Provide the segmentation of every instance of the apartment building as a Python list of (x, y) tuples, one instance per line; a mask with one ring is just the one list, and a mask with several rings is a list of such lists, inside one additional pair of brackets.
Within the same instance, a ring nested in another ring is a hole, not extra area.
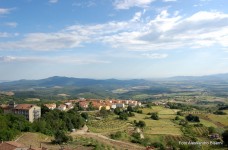
[(32, 122), (37, 119), (41, 117), (41, 108), (35, 105), (31, 104), (18, 104), (17, 106), (12, 109), (14, 110), (12, 110), (14, 114), (24, 115), (28, 121)]

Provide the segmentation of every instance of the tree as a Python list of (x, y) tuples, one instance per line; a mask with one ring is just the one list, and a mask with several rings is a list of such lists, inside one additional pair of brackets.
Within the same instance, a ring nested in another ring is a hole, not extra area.
[(58, 130), (55, 134), (54, 136), (55, 138), (53, 141), (53, 143), (58, 144), (67, 143), (67, 142), (72, 140), (72, 137), (65, 135), (65, 134), (62, 130)]
[(123, 136), (122, 135), (121, 131), (118, 131), (114, 134), (112, 134), (110, 135), (112, 139), (119, 139)]
[(119, 119), (124, 120), (128, 120), (128, 114), (125, 112), (121, 112), (119, 115)]
[(133, 139), (131, 141), (134, 143), (140, 143), (141, 141), (140, 133), (133, 133), (132, 136)]
[(209, 134), (215, 133), (216, 131), (217, 130), (213, 127), (208, 127)]
[(46, 114), (46, 113), (50, 111), (49, 108), (44, 105), (41, 105), (41, 114), (42, 116)]
[(107, 117), (109, 113), (106, 109), (105, 107), (102, 107), (99, 113), (101, 115), (99, 116), (106, 117)]
[(195, 116), (191, 114), (190, 113), (187, 117), (186, 115), (186, 120), (190, 121), (191, 122), (200, 122), (200, 121), (198, 116)]
[(224, 143), (223, 144), (228, 147), (228, 130), (225, 130), (223, 134), (222, 132), (222, 138)]
[(82, 114), (81, 112), (81, 116), (86, 120), (89, 118), (88, 113), (83, 112)]
[(128, 106), (127, 109), (127, 111), (132, 112), (134, 111), (132, 107), (130, 106)]
[(218, 110), (214, 112), (214, 114), (219, 115), (224, 115), (228, 114), (220, 110)]
[(177, 116), (176, 115), (175, 120), (180, 120), (179, 116)]
[(92, 102), (89, 102), (87, 110), (94, 110), (94, 107)]
[(155, 120), (159, 120), (158, 113), (152, 113), (151, 116), (152, 119)]
[(179, 112), (178, 110), (177, 115), (182, 116), (183, 116), (183, 114), (180, 110)]
[(139, 128), (143, 128), (147, 125), (146, 124), (145, 122), (140, 120), (137, 124), (136, 122), (136, 126), (141, 127)]
[(118, 107), (114, 109), (114, 113), (117, 115), (119, 115), (121, 112), (120, 108)]

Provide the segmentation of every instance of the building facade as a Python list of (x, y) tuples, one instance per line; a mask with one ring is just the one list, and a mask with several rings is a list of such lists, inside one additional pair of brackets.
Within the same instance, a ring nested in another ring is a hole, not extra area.
[(28, 121), (32, 122), (37, 119), (41, 117), (41, 108), (35, 105), (31, 104), (19, 104), (14, 108), (12, 109), (14, 110), (12, 110), (14, 114), (17, 114), (25, 116), (25, 117)]

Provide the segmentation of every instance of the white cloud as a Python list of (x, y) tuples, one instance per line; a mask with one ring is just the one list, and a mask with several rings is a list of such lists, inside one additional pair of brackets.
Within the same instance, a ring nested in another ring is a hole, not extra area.
[(60, 0), (49, 0), (50, 3), (56, 3)]
[(115, 2), (113, 4), (116, 9), (128, 9), (132, 7), (147, 7), (154, 1), (156, 0), (115, 0)]
[(8, 26), (14, 28), (18, 26), (18, 23), (16, 22), (7, 22), (3, 24), (6, 26)]
[(138, 13), (135, 13), (134, 17), (130, 20), (134, 22), (140, 21), (142, 14), (142, 12), (137, 12)]
[[(0, 50), (5, 50), (9, 49), (13, 50), (18, 49), (46, 51), (55, 50), (61, 50), (77, 48), (89, 43), (98, 43), (106, 45), (110, 47), (127, 50), (142, 51), (152, 51), (156, 50), (182, 48), (182, 47), (195, 48), (207, 47), (215, 45), (219, 45), (223, 47), (227, 47), (228, 35), (228, 14), (214, 11), (206, 12), (208, 11), (200, 11), (188, 17), (181, 16), (178, 12), (172, 14), (165, 10), (164, 10), (151, 19), (144, 19), (144, 15), (143, 12), (136, 12), (132, 18), (126, 21), (113, 21), (101, 24), (83, 25), (72, 25), (54, 33), (30, 33), (23, 36), (25, 37), (17, 41), (8, 41), (0, 42)], [(6, 33), (0, 33), (0, 37), (5, 37), (10, 36)]]
[(137, 30), (119, 33), (105, 38), (105, 42), (109, 42), (115, 47), (119, 47), (127, 49), (144, 51), (149, 50), (172, 49), (183, 47), (190, 47), (194, 48), (207, 47), (212, 46), (217, 44), (221, 46), (227, 46), (228, 24), (228, 15), (220, 12), (200, 12), (196, 13), (189, 17), (185, 18), (177, 14), (171, 15), (167, 11), (163, 11), (153, 19), (141, 25), (141, 29), (137, 29)]
[(77, 33), (56, 32), (58, 33), (32, 33), (25, 35), (25, 38), (19, 41), (8, 42), (0, 43), (0, 49), (24, 49), (29, 50), (27, 49), (34, 50), (45, 51), (63, 49), (68, 48), (72, 48), (79, 47), (82, 42), (88, 39), (86, 38), (88, 37), (83, 37), (82, 35), (78, 35)]
[(79, 58), (71, 56), (52, 57), (42, 57), (32, 56), (28, 57), (14, 56), (0, 56), (0, 62), (7, 63), (19, 62), (34, 63), (38, 62), (39, 63), (55, 63), (64, 64), (62, 63), (69, 64), (103, 64), (110, 63), (110, 61), (102, 60), (100, 60), (96, 58)]
[(87, 1), (75, 2), (71, 5), (73, 6), (82, 7), (91, 7), (96, 5), (96, 2), (95, 2), (91, 0), (92, 1)]
[(4, 8), (0, 8), (0, 15), (9, 14), (11, 10), (11, 9)]
[(154, 53), (144, 53), (141, 55), (151, 59), (163, 59), (168, 57), (168, 54), (164, 54)]
[(16, 59), (14, 58), (16, 57), (9, 56), (0, 56), (0, 62), (10, 62)]
[(176, 2), (178, 0), (163, 0), (163, 2)]
[(10, 37), (10, 34), (6, 32), (0, 32), (0, 38), (3, 38)]

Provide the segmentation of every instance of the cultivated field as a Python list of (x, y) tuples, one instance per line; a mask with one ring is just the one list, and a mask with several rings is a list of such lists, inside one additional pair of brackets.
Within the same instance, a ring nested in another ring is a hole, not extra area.
[(106, 118), (105, 118), (101, 120), (92, 120), (87, 123), (87, 125), (89, 129), (89, 131), (97, 133), (101, 133), (105, 134), (106, 133), (110, 133), (114, 132), (127, 130), (127, 128), (131, 125), (125, 121), (120, 120), (114, 115), (113, 115)]
[[(173, 110), (159, 106), (154, 106), (151, 108), (146, 108), (142, 109), (143, 113), (144, 114), (139, 114), (137, 113), (136, 112), (134, 117), (129, 117), (129, 120), (132, 121), (137, 120), (137, 121), (141, 120), (145, 121), (146, 125), (145, 129), (143, 131), (145, 135), (151, 135), (156, 134), (163, 135), (161, 134), (168, 135), (182, 135), (182, 133), (180, 129), (180, 126), (174, 123), (173, 123), (171, 119), (174, 119), (176, 115), (174, 114), (176, 114), (175, 110)], [(158, 120), (152, 120), (150, 117), (150, 115), (146, 115), (151, 112), (157, 112), (160, 119)]]

